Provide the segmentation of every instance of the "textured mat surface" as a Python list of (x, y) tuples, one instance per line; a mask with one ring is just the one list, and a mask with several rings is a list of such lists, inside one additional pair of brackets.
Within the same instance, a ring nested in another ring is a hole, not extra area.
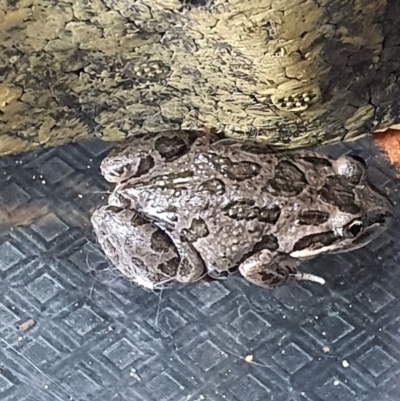
[[(4, 401), (52, 401), (56, 400), (109, 401), (135, 400), (156, 401), (340, 401), (400, 401), (400, 243), (395, 237), (399, 226), (400, 206), (396, 206), (397, 219), (390, 231), (368, 247), (348, 254), (318, 258), (301, 269), (322, 275), (328, 282), (324, 287), (314, 284), (293, 284), (272, 292), (253, 286), (238, 277), (222, 282), (202, 283), (159, 294), (147, 293), (131, 285), (113, 272), (100, 251), (92, 234), (89, 219), (91, 211), (106, 200), (108, 186), (97, 170), (110, 145), (92, 141), (0, 160), (0, 399)], [(369, 143), (366, 139), (351, 146), (360, 151), (372, 167), (371, 176), (380, 186), (390, 188), (393, 200), (399, 201), (400, 183)], [(351, 147), (342, 145), (329, 148), (328, 152), (335, 155), (347, 152)], [(31, 318), (37, 323), (24, 333), (17, 327)]]

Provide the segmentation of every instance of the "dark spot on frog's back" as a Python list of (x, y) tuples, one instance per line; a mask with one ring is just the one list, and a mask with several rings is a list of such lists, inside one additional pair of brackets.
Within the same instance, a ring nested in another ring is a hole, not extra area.
[(111, 212), (115, 214), (117, 214), (123, 211), (124, 209), (118, 206), (110, 205), (109, 204), (106, 208), (106, 211)]
[(180, 0), (180, 2), (186, 9), (201, 8), (210, 8), (213, 4), (213, 0)]
[(305, 175), (300, 169), (291, 162), (287, 160), (285, 160), (278, 163), (275, 168), (275, 174), (273, 178), (267, 181), (265, 188), (267, 191), (276, 196), (283, 196), (287, 197), (296, 196), (300, 194), (308, 185)]
[(209, 179), (211, 180), (204, 181), (198, 188), (199, 191), (208, 193), (214, 195), (223, 195), (225, 192), (225, 185), (223, 181), (218, 179)]
[(231, 180), (234, 180), (239, 182), (256, 177), (260, 173), (261, 169), (260, 165), (256, 163), (245, 161), (241, 162), (233, 163), (227, 168), (226, 173)]
[(339, 178), (335, 176), (330, 176), (332, 177), (327, 177), (325, 184), (318, 193), (321, 199), (322, 200), (327, 203), (338, 207), (340, 211), (352, 214), (356, 214), (360, 212), (359, 206), (355, 204), (355, 197), (352, 186), (344, 186), (341, 182)]
[(266, 250), (275, 251), (279, 248), (279, 244), (277, 239), (274, 235), (270, 234), (271, 235), (266, 235), (262, 236), (261, 240), (254, 245), (252, 252), (253, 253), (266, 249)]
[(249, 257), (262, 250), (269, 250), (273, 252), (277, 250), (279, 248), (279, 244), (277, 239), (274, 235), (270, 234), (268, 235), (264, 235), (259, 242), (256, 243), (250, 251), (243, 255), (239, 264), (245, 260)]
[(183, 139), (177, 135), (161, 135), (156, 139), (154, 144), (155, 148), (164, 159), (169, 162), (175, 160), (186, 153), (187, 153), (189, 147)]
[(324, 223), (328, 221), (329, 217), (329, 213), (317, 210), (304, 210), (299, 214), (298, 219), (298, 223), (301, 225), (317, 226)]
[(251, 141), (246, 141), (241, 145), (241, 150), (248, 153), (260, 155), (261, 154), (267, 154), (271, 153), (271, 149), (265, 145)]
[(275, 224), (279, 218), (281, 213), (280, 209), (277, 205), (273, 205), (269, 207), (260, 208), (256, 206), (254, 200), (250, 199), (245, 199), (240, 201), (234, 201), (222, 207), (224, 214), (232, 219), (239, 220), (249, 220), (256, 219), (264, 223), (271, 224)]
[(131, 219), (131, 224), (134, 226), (140, 226), (144, 225), (148, 223), (148, 220), (147, 220), (138, 214), (136, 212)]
[(259, 221), (269, 224), (275, 224), (278, 220), (281, 214), (281, 210), (279, 206), (277, 205), (273, 205), (269, 207), (264, 207), (260, 209)]
[(243, 200), (230, 202), (222, 207), (224, 214), (232, 219), (239, 220), (250, 220), (255, 218), (259, 216), (259, 208), (254, 206), (255, 202), (251, 199), (245, 199)]
[(197, 219), (193, 219), (191, 224), (189, 228), (187, 229), (183, 229), (182, 231), (182, 235), (190, 242), (194, 242), (198, 239), (203, 238), (209, 235), (209, 231), (206, 223), (203, 219), (199, 218), (195, 218)]
[(154, 166), (155, 164), (154, 159), (149, 155), (146, 156), (141, 158), (135, 176), (138, 177), (148, 173)]
[(134, 266), (135, 268), (140, 270), (145, 271), (147, 270), (147, 267), (145, 263), (140, 259), (136, 257), (132, 256), (131, 258), (131, 262)]
[(329, 159), (315, 156), (304, 156), (306, 157), (301, 157), (301, 159), (307, 162), (312, 164), (313, 166), (321, 168), (322, 167), (332, 167), (332, 164)]
[(159, 230), (157, 230), (152, 234), (151, 239), (151, 247), (154, 251), (159, 252), (166, 252), (170, 249), (175, 247), (170, 237), (165, 233)]
[(173, 257), (167, 261), (159, 264), (157, 268), (157, 269), (165, 274), (170, 277), (174, 277), (175, 276), (180, 262), (180, 258), (178, 257)]

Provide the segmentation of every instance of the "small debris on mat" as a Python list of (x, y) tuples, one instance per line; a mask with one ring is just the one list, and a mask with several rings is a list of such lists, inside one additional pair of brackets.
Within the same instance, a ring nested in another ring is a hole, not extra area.
[(323, 352), (325, 353), (329, 353), (330, 352), (330, 348), (328, 346), (324, 346), (322, 349)]
[(19, 324), (19, 328), (18, 326), (19, 331), (25, 332), (32, 328), (35, 324), (36, 322), (32, 319), (30, 319), (28, 320), (20, 325)]
[(348, 362), (349, 361), (344, 360), (342, 361), (342, 365), (344, 368), (348, 368), (350, 366)]
[(137, 380), (137, 381), (141, 381), (141, 378), (137, 373), (136, 369), (132, 368), (130, 371), (129, 375), (133, 378)]
[(253, 355), (248, 355), (245, 357), (245, 361), (248, 363), (252, 363), (253, 361)]

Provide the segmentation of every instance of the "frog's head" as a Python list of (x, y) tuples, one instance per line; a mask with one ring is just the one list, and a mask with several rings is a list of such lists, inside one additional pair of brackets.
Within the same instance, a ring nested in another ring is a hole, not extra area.
[(329, 220), (318, 228), (312, 233), (298, 240), (295, 244), (290, 255), (296, 258), (306, 258), (326, 253), (339, 253), (357, 249), (365, 246), (381, 234), (391, 225), (393, 218), (393, 205), (387, 195), (370, 183), (366, 176), (366, 162), (358, 156), (351, 155), (338, 158), (333, 164), (334, 175), (327, 177), (325, 184), (317, 194), (323, 208), (329, 211)]
[(122, 148), (122, 145), (112, 150), (108, 156), (103, 160), (100, 167), (102, 174), (107, 181), (113, 183), (121, 183), (133, 177), (138, 177), (147, 173), (154, 167), (154, 159), (147, 152), (141, 151), (135, 151), (135, 149), (131, 147)]

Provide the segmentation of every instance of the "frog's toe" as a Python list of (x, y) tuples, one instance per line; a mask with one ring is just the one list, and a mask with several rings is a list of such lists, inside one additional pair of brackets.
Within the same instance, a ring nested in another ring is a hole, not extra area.
[(306, 273), (297, 273), (293, 275), (292, 278), (299, 281), (310, 281), (318, 283), (322, 285), (326, 284), (325, 283), (325, 280), (321, 277), (312, 274)]

